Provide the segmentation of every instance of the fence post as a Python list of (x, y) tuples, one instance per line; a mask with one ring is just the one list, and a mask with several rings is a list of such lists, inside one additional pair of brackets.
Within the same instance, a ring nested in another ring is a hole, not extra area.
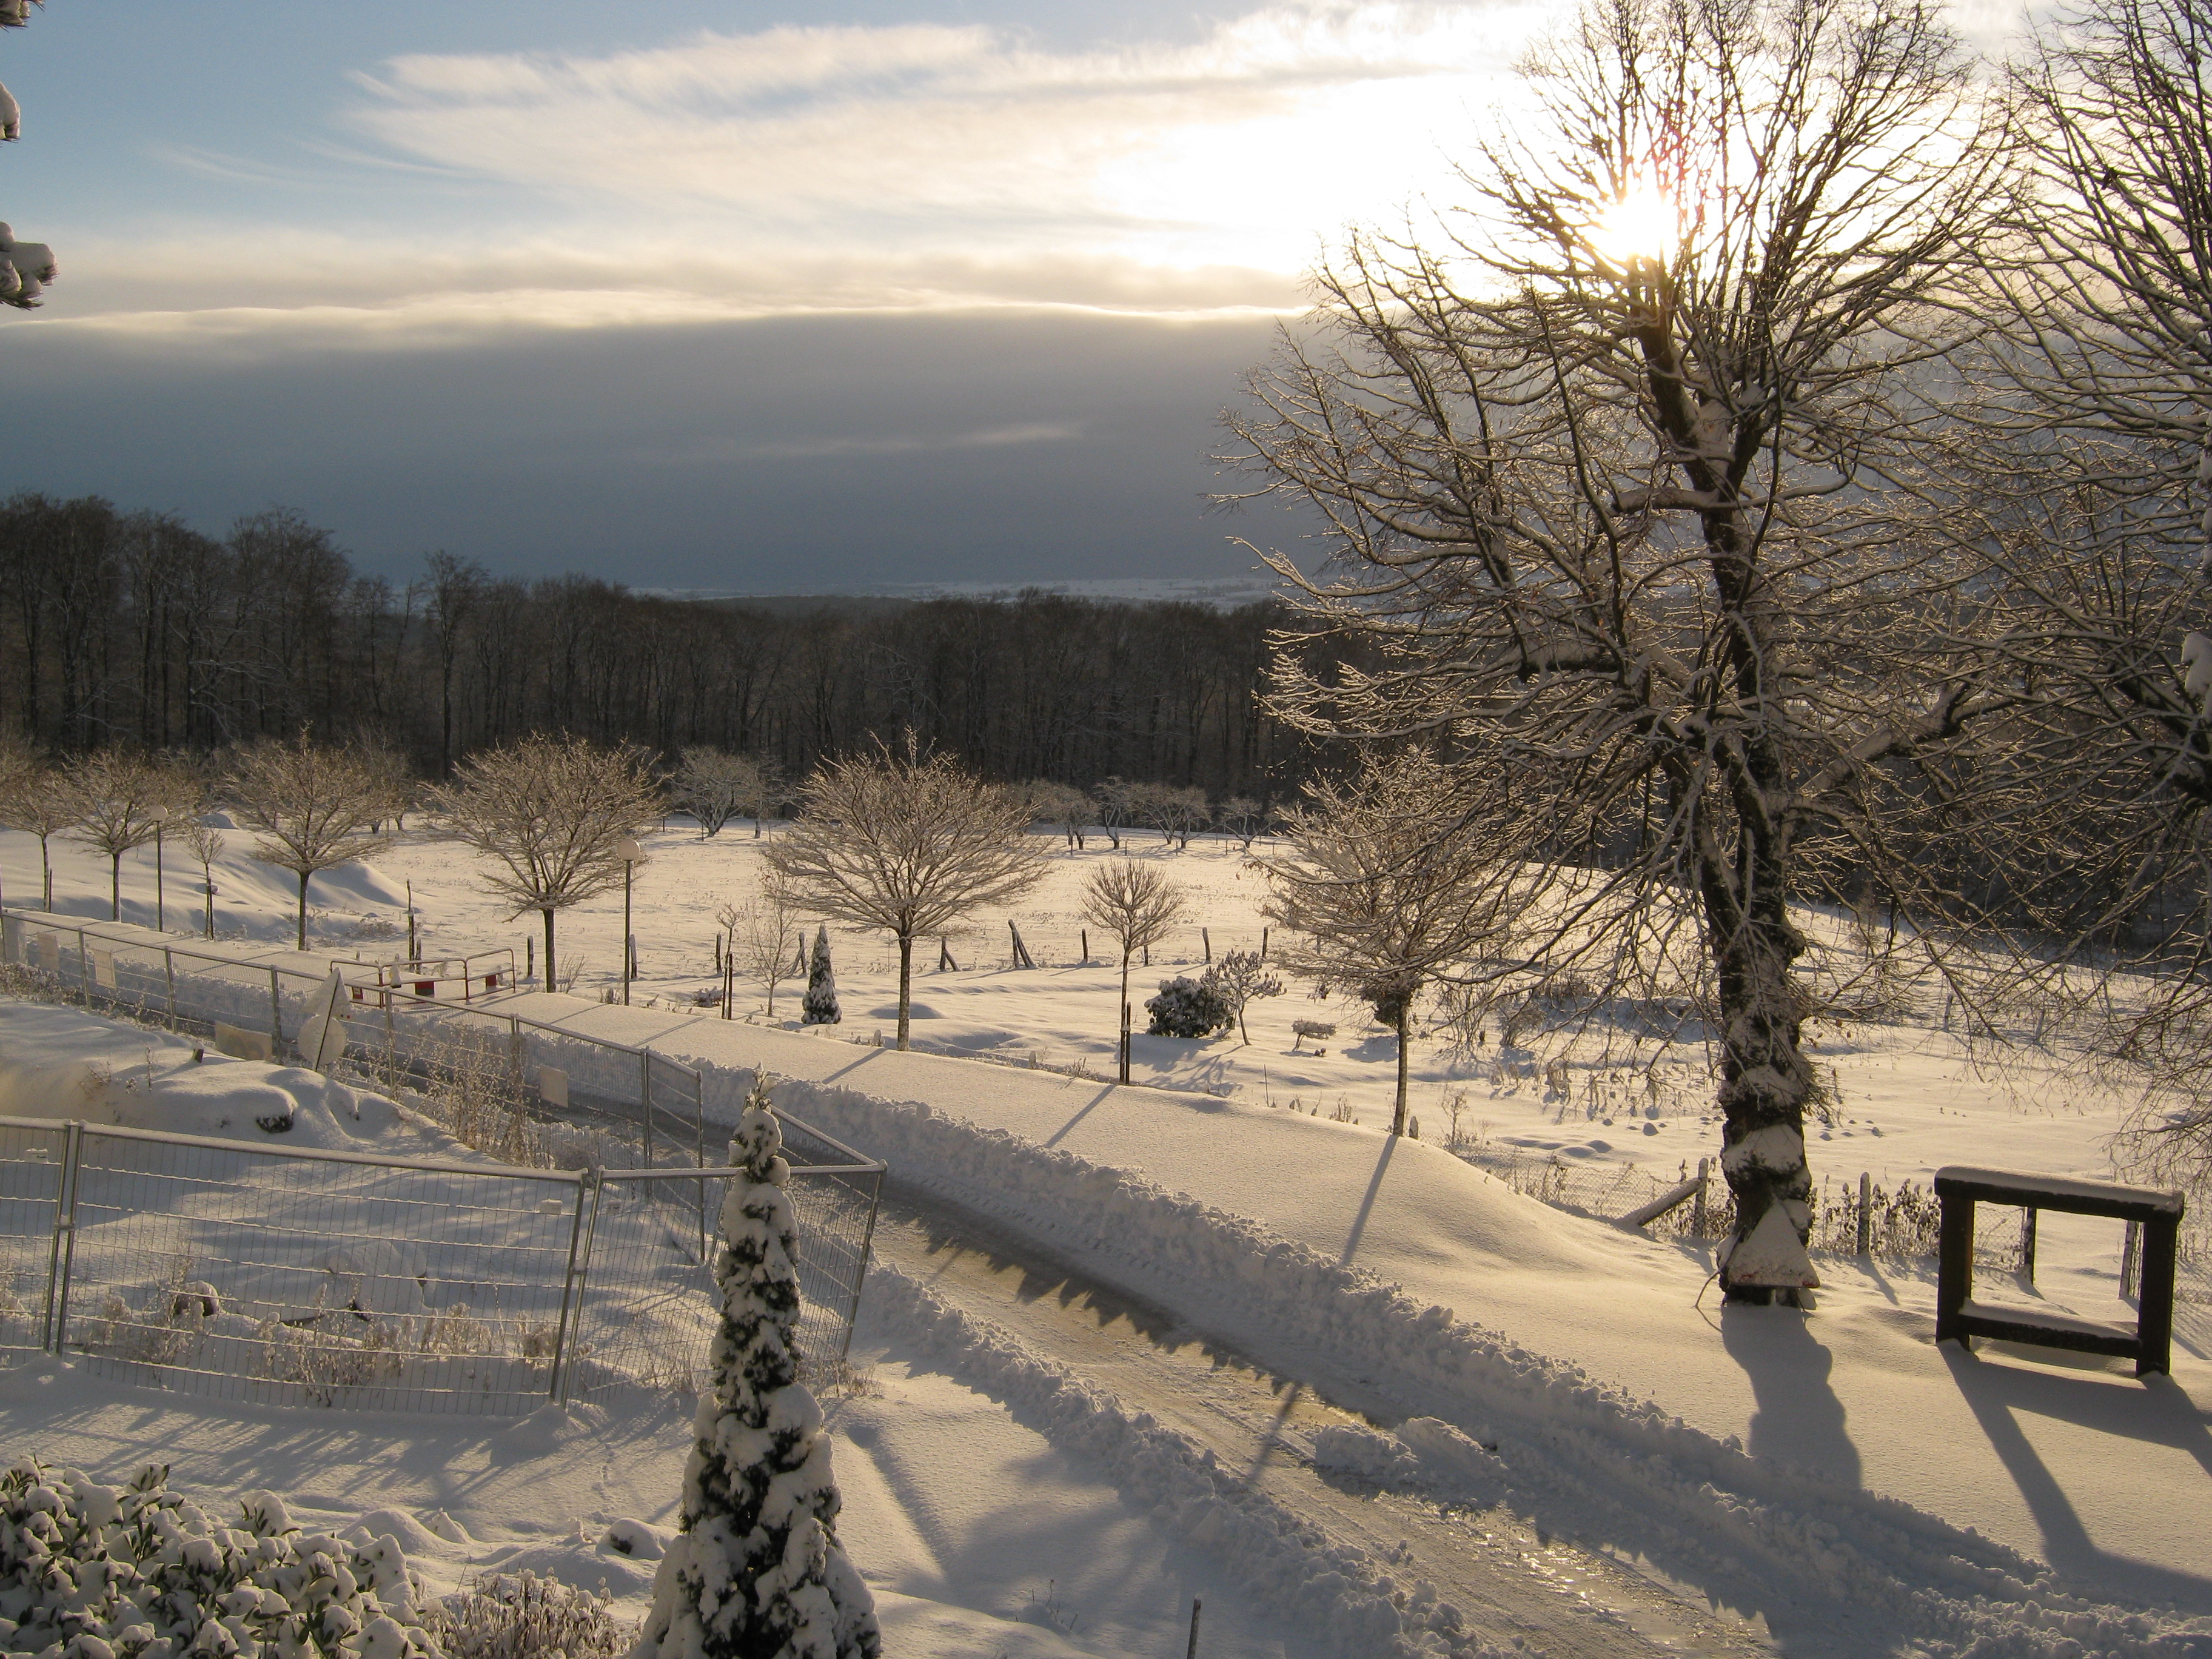
[(80, 947), (80, 961), (79, 965), (80, 982), (79, 988), (88, 1007), (92, 1004), (93, 982), (89, 967), (88, 952), (85, 930), (80, 927), (76, 929)]
[(850, 1344), (865, 1283), (865, 1279), (872, 1244), (872, 1235), (879, 1212), (882, 1174), (878, 1171), (875, 1177), (875, 1188), (872, 1194), (870, 1212), (858, 1265), (851, 1302), (844, 1324), (844, 1337), (840, 1352), (841, 1363), (848, 1358)]
[(270, 969), (270, 984), (271, 1001), (271, 1015), (272, 1058), (281, 1063), (283, 1057), (283, 1038), (281, 1009), (281, 995), (277, 970), (273, 965)]
[(572, 1214), (572, 1229), (549, 1382), (549, 1395), (557, 1401), (562, 1400), (563, 1365), (569, 1334), (577, 1279), (580, 1250), (582, 1243), (586, 1188), (597, 1188), (587, 1170), (578, 1176)]
[(74, 1120), (68, 1122), (61, 1191), (50, 1267), (46, 1350), (58, 1356), (64, 1352), (69, 1291), (73, 1266), (75, 1223), (82, 1156), (82, 1122)]
[[(580, 1325), (583, 1299), (587, 1288), (599, 1209), (605, 1186), (604, 1178), (591, 1181), (592, 1194), (589, 1214), (586, 1221), (578, 1261), (570, 1276), (573, 1291), (564, 1286), (564, 1328), (571, 1317)], [(556, 1353), (554, 1402), (564, 1407), (569, 1400), (572, 1363), (564, 1351)], [(562, 1339), (556, 1337), (556, 1348), (561, 1347)], [(581, 1211), (581, 1196), (580, 1186), (580, 1214)], [(565, 1312), (573, 1306), (573, 1316)]]
[(653, 1114), (651, 1065), (649, 1051), (640, 1050), (642, 1133), (642, 1167), (647, 1169), (653, 1167), (652, 1118)]
[(173, 1032), (177, 1029), (178, 1015), (173, 953), (171, 948), (165, 946), (163, 951), (165, 978), (170, 1027)]
[(1701, 1157), (1698, 1178), (1698, 1184), (1693, 1202), (1691, 1233), (1694, 1238), (1705, 1237), (1708, 1218), (1707, 1199), (1710, 1175), (1710, 1157)]
[(1872, 1216), (1870, 1173), (1863, 1170), (1859, 1184), (1856, 1230), (1856, 1254), (1863, 1258), (1870, 1255)]
[(2120, 1294), (2123, 1298), (2134, 1295), (2136, 1291), (2142, 1235), (2139, 1222), (2132, 1220), (2126, 1223), (2120, 1271)]
[(2037, 1228), (2039, 1212), (2032, 1206), (2023, 1209), (2022, 1215), (2019, 1270), (2026, 1284), (2032, 1287), (2034, 1284)]

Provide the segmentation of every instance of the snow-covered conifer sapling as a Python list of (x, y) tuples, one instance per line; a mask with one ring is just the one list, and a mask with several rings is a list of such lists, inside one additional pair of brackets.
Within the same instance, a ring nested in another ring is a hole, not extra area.
[(684, 1482), (679, 1534), (661, 1562), (635, 1659), (876, 1659), (882, 1648), (871, 1595), (838, 1541), (834, 1525), (840, 1504), (819, 1404), (798, 1378), (797, 1327), (799, 1315), (794, 1212), (784, 1188), (788, 1172), (764, 1074), (756, 1079), (729, 1150), (732, 1175), (720, 1219), (724, 1241), (714, 1265), (721, 1311), (712, 1349), (713, 1388), (701, 1402)]

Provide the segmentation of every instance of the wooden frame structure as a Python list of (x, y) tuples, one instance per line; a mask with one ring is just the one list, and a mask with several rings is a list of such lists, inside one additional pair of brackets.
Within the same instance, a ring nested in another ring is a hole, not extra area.
[[(1965, 1166), (1949, 1166), (1936, 1171), (1933, 1182), (1941, 1208), (1936, 1341), (1978, 1336), (2134, 1358), (2137, 1376), (2169, 1372), (2179, 1228), (2186, 1207), (2181, 1192)], [(2027, 1210), (2021, 1269), (2033, 1279), (2035, 1212), (2044, 1210), (2106, 1217), (2134, 1224), (2140, 1228), (2142, 1251), (2136, 1328), (2131, 1332), (2118, 1325), (2039, 1309), (1978, 1304), (1972, 1299), (1975, 1209), (1982, 1202)]]

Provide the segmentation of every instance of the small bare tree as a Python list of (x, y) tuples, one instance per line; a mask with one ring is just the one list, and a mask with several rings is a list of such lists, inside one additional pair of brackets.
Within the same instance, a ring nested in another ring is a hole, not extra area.
[(537, 909), (543, 917), (546, 985), (556, 984), (555, 918), (557, 912), (620, 887), (625, 876), (620, 845), (640, 833), (659, 812), (659, 793), (646, 757), (632, 750), (601, 748), (583, 738), (535, 734), (504, 747), (478, 753), (456, 767), (453, 781), (426, 792), (427, 808), (445, 833), (495, 861), (484, 882), (490, 893), (513, 902), (514, 915)]
[(702, 745), (684, 748), (672, 781), (672, 803), (677, 809), (690, 812), (699, 823), (705, 836), (713, 837), (732, 818), (757, 803), (761, 793), (760, 764), (753, 758)]
[(212, 866), (221, 856), (228, 842), (221, 830), (196, 817), (184, 827), (179, 837), (202, 866), (204, 904), (204, 936), (210, 940), (215, 938), (215, 898), (217, 889), (212, 879)]
[(1209, 828), (1213, 817), (1206, 792), (1202, 788), (1162, 787), (1154, 791), (1151, 803), (1152, 818), (1165, 837), (1172, 841), (1179, 849), (1187, 849), (1189, 837)]
[(913, 941), (918, 935), (935, 934), (977, 909), (1019, 897), (1042, 880), (1048, 866), (1030, 837), (1029, 810), (1016, 792), (980, 781), (946, 756), (921, 757), (910, 738), (904, 755), (878, 744), (873, 752), (824, 764), (802, 786), (802, 817), (788, 835), (769, 846), (763, 856), (799, 901), (822, 916), (890, 932), (898, 944), (897, 1048), (909, 1048)]
[(1187, 913), (1187, 891), (1155, 865), (1127, 858), (1113, 860), (1091, 870), (1082, 887), (1079, 911), (1082, 920), (1115, 939), (1121, 951), (1121, 987), (1117, 1013), (1118, 1077), (1122, 1084), (1130, 1081), (1130, 1008), (1128, 982), (1132, 962), (1137, 954), (1162, 941)]
[(111, 858), (111, 919), (120, 921), (119, 865), (124, 854), (154, 842), (169, 817), (190, 811), (198, 800), (198, 782), (181, 769), (134, 750), (113, 748), (87, 753), (64, 769), (61, 784), (68, 814), (67, 831)]
[(1121, 851), (1121, 830), (1133, 822), (1146, 786), (1111, 775), (1093, 787), (1091, 793), (1097, 806), (1093, 820), (1109, 838), (1115, 852)]
[(1305, 805), (1285, 815), (1291, 856), (1261, 866), (1273, 889), (1262, 913), (1292, 933), (1280, 953), (1284, 965), (1306, 978), (1352, 987), (1396, 1033), (1397, 1070), (1392, 1133), (1403, 1133), (1407, 1112), (1412, 1012), (1421, 989), (1501, 942), (1519, 894), (1485, 813), (1474, 810), (1448, 770), (1425, 750), (1413, 750), (1387, 760), (1368, 759), (1348, 787), (1324, 781), (1308, 787)]
[(74, 827), (76, 806), (60, 775), (42, 763), (35, 750), (25, 741), (12, 737), (0, 741), (0, 825), (37, 836), (41, 850), (42, 908), (52, 911), (52, 897), (50, 837)]
[(734, 966), (765, 988), (767, 1017), (775, 1018), (774, 1000), (778, 985), (794, 975), (794, 964), (799, 961), (805, 934), (803, 914), (786, 882), (772, 874), (755, 896), (740, 903), (726, 904), (717, 913), (725, 932), (726, 945)]
[(390, 836), (375, 833), (373, 826), (395, 814), (404, 799), (404, 776), (393, 758), (379, 750), (316, 744), (304, 733), (295, 741), (264, 740), (237, 753), (225, 771), (223, 787), (242, 828), (258, 833), (252, 856), (293, 873), (298, 887), (295, 946), (305, 951), (310, 878), (319, 871), (369, 857), (390, 844)]
[(1240, 850), (1249, 854), (1255, 842), (1265, 831), (1270, 815), (1259, 803), (1247, 797), (1233, 796), (1225, 799), (1218, 810), (1215, 822), (1220, 829), (1237, 840)]
[(1023, 793), (1036, 822), (1051, 824), (1061, 832), (1072, 850), (1083, 850), (1085, 832), (1094, 821), (1092, 800), (1085, 792), (1066, 785), (1040, 778), (1023, 786)]
[(1256, 951), (1232, 950), (1224, 952), (1206, 975), (1236, 1014), (1242, 1042), (1249, 1047), (1249, 1031), (1244, 1023), (1249, 1000), (1281, 995), (1285, 988), (1280, 978), (1269, 971)]

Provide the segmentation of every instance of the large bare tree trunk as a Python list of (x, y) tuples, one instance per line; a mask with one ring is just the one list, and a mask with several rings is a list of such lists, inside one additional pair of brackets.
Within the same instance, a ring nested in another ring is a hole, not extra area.
[(307, 908), (307, 892), (310, 875), (302, 871), (299, 875), (299, 896), (297, 918), (296, 948), (304, 952), (307, 947), (306, 927)]
[(1395, 1024), (1397, 1045), (1396, 1084), (1391, 1134), (1401, 1137), (1405, 1132), (1407, 1110), (1409, 1060), (1408, 1057), (1409, 1033), (1412, 1014), (1411, 1000), (1407, 999), (1397, 1010)]
[(1711, 938), (1721, 1024), (1722, 1081), (1717, 1099), (1724, 1118), (1722, 1167), (1735, 1205), (1736, 1224), (1725, 1246), (1719, 1276), (1725, 1296), (1737, 1302), (1796, 1304), (1819, 1283), (1807, 1252), (1812, 1219), (1803, 1120), (1814, 1079), (1801, 1048), (1802, 999), (1791, 977), (1791, 964), (1804, 949), (1804, 939), (1785, 914), (1783, 860), (1759, 846), (1747, 828), (1747, 850), (1733, 871), (1706, 867), (1704, 897)]
[(120, 919), (119, 896), (119, 868), (120, 853), (116, 853), (111, 858), (111, 899), (112, 920), (119, 922)]
[(902, 931), (898, 937), (900, 961), (897, 1012), (896, 1048), (902, 1051), (908, 1049), (910, 1025), (910, 990), (913, 934)]
[(544, 988), (549, 991), (557, 989), (558, 982), (556, 972), (555, 951), (555, 911), (548, 907), (542, 911), (544, 938)]

